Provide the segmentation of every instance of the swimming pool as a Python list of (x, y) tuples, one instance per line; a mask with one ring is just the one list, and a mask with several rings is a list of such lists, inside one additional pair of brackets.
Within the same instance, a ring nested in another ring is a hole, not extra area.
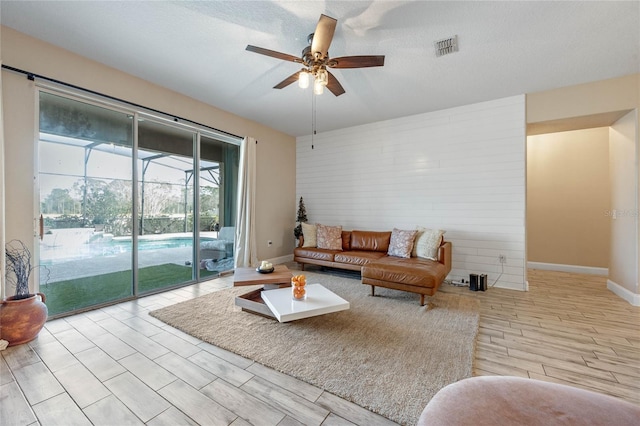
[[(40, 246), (40, 264), (45, 265), (99, 257), (108, 257), (131, 252), (133, 247), (131, 237), (117, 237), (112, 239), (102, 238), (92, 239), (82, 238), (48, 238), (54, 241), (41, 241)], [(180, 252), (188, 253), (193, 246), (193, 241), (191, 237), (168, 234), (164, 235), (138, 236), (138, 251), (178, 249), (185, 249)], [(200, 241), (212, 241), (216, 238), (201, 237)]]

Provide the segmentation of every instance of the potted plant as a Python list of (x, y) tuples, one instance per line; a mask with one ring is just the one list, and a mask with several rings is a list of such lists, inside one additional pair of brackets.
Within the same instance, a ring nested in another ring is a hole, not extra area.
[(294, 237), (298, 240), (303, 236), (301, 223), (305, 222), (306, 223), (308, 219), (306, 213), (306, 209), (304, 204), (303, 197), (300, 197), (296, 221), (297, 225), (294, 229)]
[(33, 270), (31, 253), (24, 243), (18, 240), (13, 240), (6, 244), (6, 280), (15, 286), (16, 291), (14, 296), (7, 297), (0, 305), (0, 339), (8, 341), (9, 346), (17, 345), (31, 341), (37, 336), (47, 319), (48, 310), (45, 304), (45, 295), (41, 293), (29, 293), (29, 278)]

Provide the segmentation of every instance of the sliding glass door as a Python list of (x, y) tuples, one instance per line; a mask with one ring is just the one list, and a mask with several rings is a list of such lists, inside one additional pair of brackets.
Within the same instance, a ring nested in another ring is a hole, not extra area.
[(39, 116), (40, 134), (38, 145), (40, 206), (42, 221), (42, 233), (39, 244), (40, 290), (46, 294), (50, 317), (134, 297), (206, 279), (233, 268), (236, 194), (239, 153), (239, 146), (203, 130), (179, 124), (144, 113), (118, 108), (41, 91)]
[(193, 132), (141, 118), (138, 123), (138, 207), (139, 228), (138, 237), (138, 292), (145, 293), (196, 279), (193, 266), (195, 261), (194, 256), (194, 150), (197, 134)]
[(39, 247), (40, 270), (40, 291), (46, 294), (49, 316), (133, 296), (131, 232), (132, 228), (132, 177), (133, 121), (131, 115), (48, 93), (40, 92), (39, 156), (39, 189), (42, 226)]

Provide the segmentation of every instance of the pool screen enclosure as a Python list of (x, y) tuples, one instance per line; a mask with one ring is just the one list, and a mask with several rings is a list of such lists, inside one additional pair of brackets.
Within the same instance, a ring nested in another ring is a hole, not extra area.
[[(48, 294), (54, 309), (48, 309), (53, 316), (193, 282), (225, 268), (225, 258), (233, 257), (233, 253), (224, 252), (224, 258), (201, 259), (201, 242), (217, 240), (220, 229), (234, 227), (239, 153), (239, 142), (222, 135), (121, 106), (117, 107), (44, 90), (39, 90), (38, 181), (43, 228), (39, 243), (40, 277), (41, 291)], [(189, 244), (162, 244), (153, 249), (140, 250), (140, 241), (177, 239)], [(206, 259), (216, 264), (212, 268), (202, 268)], [(112, 242), (127, 249), (120, 252), (114, 251)]]

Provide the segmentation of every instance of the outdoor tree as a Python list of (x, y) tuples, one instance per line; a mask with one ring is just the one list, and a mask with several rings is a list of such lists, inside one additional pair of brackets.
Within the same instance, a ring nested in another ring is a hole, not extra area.
[(110, 186), (107, 182), (96, 179), (86, 179), (86, 186), (83, 184), (80, 185), (79, 193), (86, 193), (86, 201), (84, 207), (84, 219), (90, 223), (95, 224), (105, 224), (111, 219), (116, 218), (120, 212), (120, 207), (122, 203), (118, 202), (118, 194)]
[(69, 189), (53, 188), (49, 194), (47, 195), (42, 204), (42, 213), (47, 214), (58, 214), (63, 215), (76, 213), (75, 208), (77, 201), (72, 198)]

